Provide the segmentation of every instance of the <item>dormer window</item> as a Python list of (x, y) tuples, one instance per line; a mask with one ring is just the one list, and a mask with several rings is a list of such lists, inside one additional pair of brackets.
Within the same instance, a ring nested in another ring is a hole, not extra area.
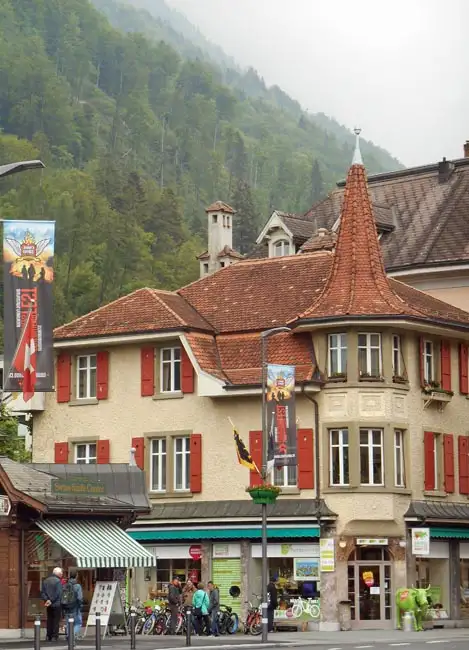
[(274, 255), (276, 257), (278, 257), (290, 255), (290, 244), (288, 240), (280, 240), (273, 245)]

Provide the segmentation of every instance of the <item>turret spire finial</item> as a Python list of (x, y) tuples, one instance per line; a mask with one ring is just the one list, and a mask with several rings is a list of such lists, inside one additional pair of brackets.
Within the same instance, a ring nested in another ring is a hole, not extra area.
[(360, 138), (361, 128), (354, 127), (354, 132), (356, 137), (356, 141), (354, 155), (352, 161), (352, 165), (356, 164), (361, 165), (363, 165), (363, 161), (360, 149)]

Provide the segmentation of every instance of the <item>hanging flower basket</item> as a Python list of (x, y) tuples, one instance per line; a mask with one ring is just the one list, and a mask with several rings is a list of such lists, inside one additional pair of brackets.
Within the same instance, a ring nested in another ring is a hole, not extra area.
[(265, 483), (255, 487), (249, 487), (245, 489), (250, 495), (254, 503), (259, 504), (273, 504), (276, 500), (281, 491), (279, 487), (269, 484)]

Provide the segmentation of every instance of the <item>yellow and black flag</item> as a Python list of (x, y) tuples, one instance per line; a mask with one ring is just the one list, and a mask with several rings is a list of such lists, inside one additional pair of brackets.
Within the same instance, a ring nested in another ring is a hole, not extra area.
[(233, 424), (230, 419), (230, 421), (233, 427), (233, 432), (238, 460), (239, 463), (244, 466), (253, 471), (260, 472), (250, 453), (246, 446), (240, 437), (238, 432)]

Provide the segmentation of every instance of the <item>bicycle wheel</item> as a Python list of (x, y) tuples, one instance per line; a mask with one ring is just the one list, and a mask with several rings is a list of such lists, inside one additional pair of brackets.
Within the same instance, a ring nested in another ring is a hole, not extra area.
[(315, 603), (310, 606), (309, 611), (311, 617), (315, 618), (319, 618), (320, 614), (320, 607), (316, 604)]
[(145, 621), (145, 619), (143, 616), (139, 616), (137, 619), (135, 629), (135, 633), (137, 634), (141, 634), (142, 632)]
[(293, 618), (298, 618), (302, 615), (303, 611), (303, 607), (301, 602), (297, 602), (291, 607)]
[(145, 622), (142, 629), (142, 633), (145, 635), (151, 635), (153, 632), (155, 625), (155, 618), (152, 614)]
[(262, 622), (260, 614), (256, 614), (253, 618), (253, 619), (249, 628), (249, 631), (251, 635), (256, 636), (260, 635), (262, 631)]
[(226, 627), (226, 630), (228, 634), (235, 634), (238, 632), (239, 626), (239, 619), (237, 614), (236, 613), (232, 613), (229, 618), (228, 623)]
[(154, 625), (154, 633), (157, 635), (161, 635), (165, 633), (166, 627), (166, 616), (162, 614), (161, 614), (156, 617), (156, 619)]
[(184, 623), (184, 618), (182, 614), (180, 613), (179, 612), (177, 619), (176, 630), (176, 634), (178, 634), (182, 632), (182, 630)]

